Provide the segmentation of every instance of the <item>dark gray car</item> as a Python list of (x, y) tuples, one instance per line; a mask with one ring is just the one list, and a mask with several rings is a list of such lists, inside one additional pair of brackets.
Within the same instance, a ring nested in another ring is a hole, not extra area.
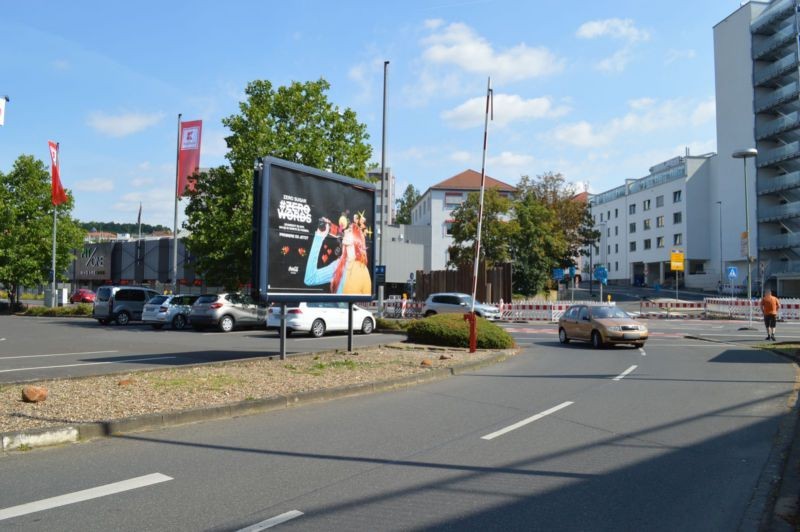
[(197, 330), (201, 330), (207, 327), (216, 327), (223, 332), (228, 332), (238, 327), (264, 327), (268, 308), (264, 306), (259, 306), (249, 295), (240, 293), (223, 293), (217, 294), (201, 295), (193, 305), (189, 317), (192, 327)]
[(143, 287), (117, 286), (102, 286), (96, 290), (96, 298), (94, 303), (92, 317), (98, 320), (99, 324), (107, 324), (113, 321), (120, 325), (125, 326), (132, 320), (141, 320), (144, 304), (155, 296), (159, 295), (157, 291)]

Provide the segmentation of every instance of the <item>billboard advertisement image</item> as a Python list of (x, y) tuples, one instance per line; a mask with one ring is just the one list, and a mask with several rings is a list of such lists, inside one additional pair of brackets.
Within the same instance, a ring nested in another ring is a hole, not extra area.
[(273, 158), (264, 158), (256, 171), (254, 186), (254, 281), (261, 301), (370, 301), (374, 293), (374, 231), (375, 187), (371, 184)]

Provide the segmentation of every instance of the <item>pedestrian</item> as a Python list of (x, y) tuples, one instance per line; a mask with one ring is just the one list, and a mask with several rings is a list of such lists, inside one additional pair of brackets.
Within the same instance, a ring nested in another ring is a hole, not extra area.
[(406, 310), (408, 299), (408, 297), (406, 293), (402, 293), (401, 310), (401, 318), (405, 318)]
[(763, 297), (760, 303), (760, 307), (764, 317), (764, 321), (767, 332), (766, 340), (776, 341), (774, 334), (776, 325), (778, 312), (780, 308), (780, 303), (776, 296), (774, 290), (770, 290), (768, 294)]

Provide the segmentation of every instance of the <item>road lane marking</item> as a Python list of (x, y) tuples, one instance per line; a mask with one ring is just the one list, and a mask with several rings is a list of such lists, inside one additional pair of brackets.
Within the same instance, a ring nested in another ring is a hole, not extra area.
[(636, 369), (638, 367), (637, 365), (633, 365), (627, 369), (622, 373), (616, 377), (613, 378), (614, 381), (619, 381)]
[(0, 373), (5, 373), (21, 371), (28, 371), (44, 369), (49, 369), (84, 366), (93, 365), (115, 364), (133, 362), (152, 361), (179, 358), (176, 356), (162, 356), (160, 357), (152, 357), (132, 359), (110, 361), (94, 362), (60, 365), (22, 368), (0, 370)]
[(272, 527), (303, 515), (303, 512), (296, 510), (292, 510), (258, 523), (242, 529), (236, 532), (258, 532)]
[(642, 356), (646, 356), (646, 353), (644, 349), (642, 348), (638, 348), (639, 351)]
[(173, 479), (168, 476), (159, 473), (155, 473), (119, 482), (113, 483), (42, 500), (16, 506), (0, 510), (0, 521), (58, 507), (85, 501), (168, 481)]
[(28, 358), (47, 357), (87, 355), (102, 354), (106, 354), (117, 353), (120, 351), (114, 350), (110, 350), (108, 351), (78, 352), (74, 353), (59, 353), (53, 354), (31, 355), (24, 355), (5, 357), (7, 356), (0, 356), (0, 361), (4, 360), (17, 359)]
[(575, 403), (571, 401), (567, 401), (540, 413), (525, 419), (509, 426), (487, 435), (483, 436), (482, 439), (486, 440), (490, 440), (522, 427), (526, 425), (558, 411)]

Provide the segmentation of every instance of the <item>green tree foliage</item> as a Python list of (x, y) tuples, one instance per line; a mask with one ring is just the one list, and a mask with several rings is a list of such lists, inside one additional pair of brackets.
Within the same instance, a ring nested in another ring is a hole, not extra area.
[(411, 224), (412, 219), (411, 214), (412, 209), (419, 200), (420, 198), (420, 193), (413, 185), (409, 184), (406, 188), (401, 198), (396, 200), (396, 223), (401, 224)]
[[(118, 233), (128, 233), (133, 235), (137, 235), (139, 230), (139, 225), (135, 223), (103, 222), (93, 221), (87, 222), (79, 222), (79, 224), (86, 232), (95, 231)], [(143, 234), (150, 234), (157, 231), (167, 231), (172, 232), (171, 228), (160, 225), (153, 225), (142, 223), (141, 228)]]
[[(511, 200), (492, 188), (486, 188), (484, 195), (484, 203), (481, 233), (481, 261), (485, 261), (487, 269), (511, 260), (511, 243), (517, 230), (516, 223), (507, 219), (513, 205)], [(451, 231), (454, 243), (449, 249), (449, 257), (448, 266), (465, 267), (473, 263), (475, 253), (474, 249), (480, 198), (478, 191), (469, 194), (466, 200), (452, 213), (453, 221)]]
[(12, 308), (16, 306), (15, 296), (18, 286), (33, 286), (49, 282), (49, 272), (52, 265), (52, 246), (53, 208), (57, 209), (56, 272), (60, 279), (74, 257), (72, 251), (81, 247), (85, 232), (70, 216), (74, 203), (71, 193), (67, 193), (68, 201), (56, 207), (52, 206), (50, 174), (43, 162), (25, 154), (16, 160), (11, 171), (6, 174), (0, 172), (0, 283), (8, 289)]
[(275, 90), (269, 81), (259, 80), (249, 83), (245, 91), (246, 101), (240, 103), (240, 113), (222, 120), (232, 133), (226, 138), (232, 170), (219, 168), (197, 176), (196, 192), (191, 195), (184, 226), (191, 232), (187, 244), (193, 255), (198, 257), (197, 270), (205, 276), (208, 282), (234, 289), (248, 282), (251, 276), (252, 206), (252, 178), (254, 161), (259, 157), (272, 156), (355, 178), (364, 179), (371, 152), (365, 125), (358, 122), (355, 112), (349, 109), (341, 110), (329, 101), (326, 93), (330, 87), (327, 81), (321, 80), (303, 83), (295, 82)]

